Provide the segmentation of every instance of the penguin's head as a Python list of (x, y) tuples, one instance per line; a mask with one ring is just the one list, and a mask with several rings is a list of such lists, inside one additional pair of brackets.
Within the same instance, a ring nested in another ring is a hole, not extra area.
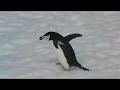
[(55, 32), (47, 32), (47, 33), (40, 37), (39, 39), (42, 40), (44, 39), (49, 40), (59, 40), (62, 36), (59, 34)]

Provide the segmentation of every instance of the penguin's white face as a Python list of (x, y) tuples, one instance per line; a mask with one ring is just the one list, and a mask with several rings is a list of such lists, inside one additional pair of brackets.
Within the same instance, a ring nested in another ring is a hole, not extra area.
[(45, 37), (45, 40), (49, 40), (50, 36), (51, 35), (49, 35)]

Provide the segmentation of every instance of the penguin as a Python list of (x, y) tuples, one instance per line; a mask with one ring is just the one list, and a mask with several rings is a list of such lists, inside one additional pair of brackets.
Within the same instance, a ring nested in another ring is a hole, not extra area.
[(69, 70), (71, 66), (74, 66), (86, 71), (88, 71), (90, 70), (84, 67), (77, 61), (74, 50), (73, 49), (69, 42), (73, 39), (77, 37), (81, 37), (82, 35), (77, 33), (71, 34), (64, 37), (58, 33), (56, 32), (54, 32), (50, 31), (52, 32), (47, 32), (47, 33), (40, 37), (39, 38), (40, 40), (47, 39), (52, 47), (54, 51), (55, 52), (57, 57), (59, 61), (59, 62), (65, 70)]

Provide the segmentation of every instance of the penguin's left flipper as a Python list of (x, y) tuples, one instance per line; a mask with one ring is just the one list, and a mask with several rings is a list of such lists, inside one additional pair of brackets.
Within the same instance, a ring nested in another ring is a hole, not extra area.
[(82, 35), (83, 34), (74, 33), (76, 34), (72, 34), (65, 36), (67, 37), (64, 37), (67, 42), (68, 42), (73, 39), (77, 37), (81, 37)]
[(55, 40), (53, 40), (53, 43), (56, 48), (59, 49), (58, 46), (57, 41)]

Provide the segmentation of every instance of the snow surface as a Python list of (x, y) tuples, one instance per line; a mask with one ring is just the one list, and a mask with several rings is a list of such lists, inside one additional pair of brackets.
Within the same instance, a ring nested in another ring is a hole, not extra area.
[[(40, 12), (32, 11), (1, 11), (0, 14), (0, 78), (28, 78), (37, 79), (35, 78), (42, 79), (110, 79), (120, 79), (120, 12), (118, 11), (38, 11)], [(92, 71), (84, 71), (78, 68), (73, 67), (72, 66), (71, 71), (64, 71), (61, 65), (55, 65), (58, 61), (47, 41), (41, 41), (40, 42), (39, 37), (49, 31), (55, 31), (65, 36), (69, 34), (75, 33), (79, 33), (83, 35), (83, 36), (75, 39), (70, 42), (72, 46), (74, 49), (78, 62), (82, 64), (85, 67), (90, 69)]]

